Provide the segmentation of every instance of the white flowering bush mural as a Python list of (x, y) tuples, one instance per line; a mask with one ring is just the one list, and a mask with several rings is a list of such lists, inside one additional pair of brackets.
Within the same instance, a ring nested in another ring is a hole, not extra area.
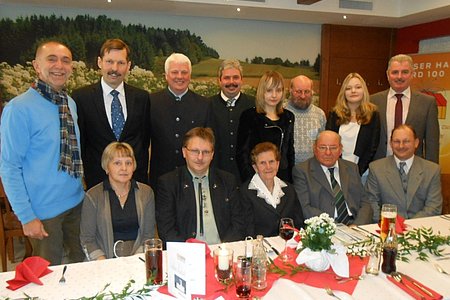
[[(5, 62), (0, 62), (0, 100), (4, 103), (27, 90), (36, 77), (36, 74), (30, 61), (24, 66), (19, 64), (12, 66)], [(139, 67), (135, 65), (130, 71), (126, 79), (128, 84), (144, 89), (151, 93), (164, 89), (166, 86), (166, 82), (164, 78), (156, 77), (153, 72)], [(87, 67), (85, 63), (81, 61), (73, 61), (73, 73), (66, 85), (69, 94), (75, 89), (97, 82), (100, 77), (99, 71)], [(205, 96), (210, 96), (218, 93), (219, 87), (216, 83), (215, 77), (210, 80), (191, 80), (190, 89), (199, 94)], [(242, 86), (242, 92), (252, 95), (256, 95), (256, 90), (253, 86), (247, 85)]]

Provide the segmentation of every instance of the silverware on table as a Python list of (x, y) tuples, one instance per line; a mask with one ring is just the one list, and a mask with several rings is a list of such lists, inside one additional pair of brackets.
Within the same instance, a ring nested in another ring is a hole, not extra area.
[(438, 271), (439, 272), (443, 274), (450, 275), (449, 273), (442, 268), (439, 264), (435, 263), (434, 262), (434, 266)]
[(263, 238), (263, 242), (269, 246), (273, 251), (276, 255), (280, 255), (280, 252), (274, 247), (270, 244), (268, 240), (264, 239)]
[(66, 281), (65, 277), (64, 275), (67, 269), (67, 265), (65, 265), (63, 269), (62, 275), (60, 279), (59, 278), (59, 283), (65, 283)]
[(335, 276), (335, 278), (339, 284), (348, 282), (354, 280), (362, 280), (364, 279), (364, 275), (358, 275), (354, 276), (351, 276), (347, 278), (345, 277)]
[(355, 226), (357, 227), (353, 227), (356, 229), (364, 232), (371, 235), (372, 236), (379, 238), (380, 236), (377, 234), (369, 231), (359, 226)]
[(417, 281), (408, 275), (404, 274), (405, 273), (398, 272), (398, 273), (409, 281), (414, 285), (417, 287), (429, 296), (432, 297), (433, 297), (433, 295), (431, 291), (430, 291), (426, 288), (419, 284), (418, 283)]
[(392, 278), (401, 284), (405, 287), (406, 287), (417, 295), (420, 299), (425, 300), (426, 298), (419, 292), (414, 289), (408, 285), (406, 285), (403, 281), (402, 275), (398, 274), (400, 273), (391, 273)]
[(341, 298), (340, 298), (336, 295), (334, 294), (333, 290), (329, 287), (325, 287), (325, 289), (328, 295), (329, 295), (337, 299), (341, 300)]

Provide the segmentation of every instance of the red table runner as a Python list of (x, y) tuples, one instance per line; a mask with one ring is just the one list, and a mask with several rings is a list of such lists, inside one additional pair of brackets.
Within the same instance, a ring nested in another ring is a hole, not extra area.
[[(311, 286), (320, 288), (329, 287), (334, 290), (340, 290), (350, 294), (352, 294), (357, 285), (358, 281), (354, 280), (339, 284), (335, 278), (335, 274), (331, 268), (323, 272), (315, 272), (309, 271), (296, 273), (295, 275), (290, 275), (291, 268), (284, 265), (277, 257), (274, 262), (276, 266), (286, 271), (288, 275), (281, 276), (278, 274), (267, 272), (267, 288), (261, 291), (252, 288), (252, 296), (262, 297), (270, 290), (273, 284), (277, 279), (282, 278), (288, 279), (298, 283), (303, 283)], [(214, 265), (212, 257), (209, 254), (206, 259), (206, 294), (205, 299), (216, 299), (219, 295), (227, 299), (236, 299), (234, 284), (227, 287), (217, 281), (214, 274)], [(367, 258), (362, 258), (355, 256), (349, 256), (350, 276), (356, 276), (361, 275), (363, 268), (367, 263)], [(158, 289), (159, 292), (170, 295), (167, 285)], [(297, 266), (294, 258), (290, 264), (296, 266)], [(292, 256), (295, 257), (294, 249), (290, 249), (292, 252)]]

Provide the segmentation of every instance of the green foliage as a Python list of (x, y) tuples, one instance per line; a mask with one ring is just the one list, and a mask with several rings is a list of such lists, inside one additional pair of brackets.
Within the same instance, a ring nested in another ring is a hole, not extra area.
[(424, 261), (427, 261), (429, 257), (428, 254), (431, 254), (437, 256), (442, 256), (443, 248), (442, 246), (450, 246), (450, 236), (442, 236), (439, 231), (437, 234), (434, 233), (432, 228), (421, 227), (413, 230), (408, 231), (403, 235), (398, 236), (399, 251), (398, 249), (397, 259), (404, 261), (409, 261), (408, 255), (409, 255), (414, 251), (418, 253), (417, 259)]
[(191, 33), (187, 30), (179, 30), (155, 28), (149, 28), (140, 24), (123, 25), (120, 20), (114, 20), (103, 15), (95, 18), (88, 15), (79, 15), (74, 18), (68, 18), (52, 16), (38, 16), (18, 17), (15, 21), (5, 18), (0, 20), (0, 35), (4, 41), (8, 41), (8, 47), (0, 47), (0, 60), (12, 64), (23, 64), (33, 59), (36, 47), (41, 42), (45, 40), (54, 39), (65, 43), (72, 51), (74, 61), (85, 61), (89, 67), (95, 67), (99, 49), (106, 38), (121, 38), (132, 48), (131, 57), (132, 64), (151, 70), (153, 66), (154, 58), (158, 55), (168, 56), (173, 52), (180, 52), (188, 56), (193, 64), (197, 63), (207, 57), (219, 57), (217, 51), (206, 45), (201, 38)]

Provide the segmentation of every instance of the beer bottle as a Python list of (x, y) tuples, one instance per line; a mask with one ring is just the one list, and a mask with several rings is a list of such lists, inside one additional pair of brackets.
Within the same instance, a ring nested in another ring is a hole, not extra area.
[(392, 272), (396, 272), (396, 265), (397, 249), (398, 245), (396, 233), (395, 228), (395, 223), (390, 223), (389, 231), (383, 245), (383, 256), (382, 271), (387, 274), (391, 274)]

